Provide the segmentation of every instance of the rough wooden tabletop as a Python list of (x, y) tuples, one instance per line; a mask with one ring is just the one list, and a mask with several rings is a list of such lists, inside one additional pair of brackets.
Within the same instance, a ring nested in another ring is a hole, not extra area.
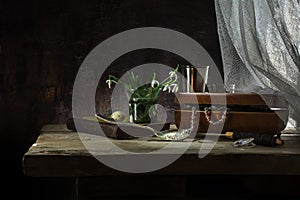
[[(300, 138), (298, 134), (283, 134), (282, 138), (286, 143), (280, 147), (269, 147), (256, 145), (255, 147), (233, 147), (230, 139), (220, 136), (218, 141), (208, 155), (203, 158), (199, 158), (199, 151), (200, 147), (212, 141), (201, 138), (192, 141), (188, 138), (186, 142), (192, 142), (188, 149), (180, 158), (170, 165), (160, 170), (153, 172), (155, 174), (175, 174), (179, 175), (198, 174), (300, 174)], [(23, 158), (23, 164), (24, 174), (28, 176), (50, 177), (57, 176), (70, 176), (74, 177), (107, 175), (123, 173), (106, 166), (96, 159), (93, 155), (119, 157), (124, 156), (125, 152), (111, 147), (103, 137), (90, 134), (78, 133), (69, 130), (62, 124), (44, 125), (36, 142), (30, 148)], [(152, 137), (127, 140), (122, 140), (110, 139), (109, 141), (120, 148), (129, 152), (134, 152), (134, 156), (146, 156), (154, 152), (169, 144), (170, 142), (161, 141)], [(178, 154), (177, 150), (185, 145), (185, 142), (173, 142), (170, 151), (162, 156), (167, 156), (170, 154)]]

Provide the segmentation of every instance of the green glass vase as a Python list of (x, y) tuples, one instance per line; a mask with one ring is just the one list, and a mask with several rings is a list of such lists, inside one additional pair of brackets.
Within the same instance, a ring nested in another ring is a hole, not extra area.
[(157, 104), (157, 98), (131, 98), (129, 102), (129, 112), (131, 119), (133, 123), (143, 124), (147, 124), (151, 122), (151, 121), (155, 121), (156, 119), (157, 112), (155, 104)]

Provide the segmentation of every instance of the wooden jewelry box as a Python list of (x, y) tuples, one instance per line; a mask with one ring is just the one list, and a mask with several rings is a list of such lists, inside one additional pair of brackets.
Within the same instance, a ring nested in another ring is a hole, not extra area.
[(175, 102), (176, 106), (175, 113), (175, 123), (178, 128), (189, 128), (191, 125), (191, 113), (192, 107), (196, 107), (197, 111), (195, 117), (196, 125), (198, 125), (197, 132), (203, 133), (212, 132), (220, 132), (224, 133), (229, 131), (236, 132), (248, 132), (268, 134), (279, 134), (286, 127), (289, 113), (288, 104), (284, 97), (278, 95), (272, 94), (238, 93), (180, 93), (176, 95)]

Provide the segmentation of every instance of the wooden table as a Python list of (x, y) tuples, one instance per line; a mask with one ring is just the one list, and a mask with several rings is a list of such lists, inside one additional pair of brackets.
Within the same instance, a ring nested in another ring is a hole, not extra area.
[[(214, 175), (218, 174), (222, 175), (226, 174), (235, 175), (300, 175), (300, 138), (298, 134), (283, 134), (282, 138), (286, 143), (280, 147), (273, 147), (257, 146), (250, 148), (245, 148), (241, 147), (235, 148), (232, 145), (232, 140), (221, 136), (211, 152), (205, 157), (201, 159), (198, 157), (199, 149), (203, 141), (201, 138), (194, 140), (188, 150), (177, 160), (165, 168), (145, 174), (142, 178), (152, 187), (150, 179), (160, 177), (159, 183), (155, 182), (155, 187), (169, 183), (175, 182), (181, 184), (171, 184), (170, 191), (164, 187), (163, 193), (167, 193), (174, 190), (180, 193), (184, 193), (184, 176), (193, 175)], [(24, 174), (27, 176), (38, 177), (77, 177), (77, 186), (82, 185), (90, 185), (96, 181), (95, 177), (103, 177), (100, 179), (106, 182), (104, 190), (108, 190), (109, 184), (116, 180), (120, 183), (129, 184), (128, 179), (121, 179), (132, 175), (127, 173), (118, 171), (110, 168), (100, 162), (85, 148), (78, 135), (78, 133), (68, 130), (65, 125), (58, 124), (44, 126), (37, 140), (24, 156), (23, 161)], [(140, 138), (129, 140), (118, 140), (112, 139), (116, 145), (125, 147), (134, 152), (144, 152), (152, 148), (160, 147), (165, 142)], [(100, 154), (104, 156), (122, 157), (122, 153), (113, 151), (103, 144), (99, 146), (94, 154)], [(143, 187), (139, 188), (140, 183), (131, 179), (131, 184), (135, 184), (135, 192), (144, 192)], [(93, 145), (95, 135), (88, 135), (86, 142), (90, 141), (90, 145)], [(91, 190), (99, 190), (99, 188), (91, 188), (81, 190), (86, 194), (91, 192)], [(78, 199), (84, 199), (82, 195), (78, 195)], [(139, 181), (141, 176), (135, 174)], [(101, 140), (101, 137), (97, 136), (97, 140)], [(90, 181), (91, 177), (95, 178)], [(110, 192), (114, 191), (110, 188)]]

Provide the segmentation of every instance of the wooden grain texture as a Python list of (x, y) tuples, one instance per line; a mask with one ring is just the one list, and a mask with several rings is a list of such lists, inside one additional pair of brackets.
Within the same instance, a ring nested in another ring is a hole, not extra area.
[[(158, 141), (152, 138), (142, 138), (130, 140), (121, 140), (109, 139), (116, 145), (128, 151), (137, 153), (133, 155), (128, 155), (122, 151), (113, 150), (104, 140), (103, 137), (89, 134), (80, 134), (81, 139), (83, 139), (85, 144), (89, 146), (89, 150), (93, 152), (93, 155), (88, 151), (83, 144), (79, 137), (78, 133), (66, 130), (65, 125), (47, 125), (43, 129), (38, 139), (23, 157), (23, 164), (24, 174), (27, 176), (47, 177), (60, 176), (78, 177), (123, 174), (125, 173), (110, 168), (101, 163), (92, 155), (106, 156), (108, 158), (123, 159), (127, 156), (142, 156), (150, 159), (156, 156), (163, 158), (179, 153), (177, 148), (181, 148), (184, 142), (174, 142), (174, 148), (168, 153), (156, 154), (151, 152), (165, 146), (168, 142)], [(201, 145), (212, 141), (206, 141), (202, 138), (196, 139), (182, 156), (172, 164), (160, 170), (149, 173), (152, 174), (177, 175), (212, 174), (273, 174), (300, 175), (300, 140), (299, 135), (293, 135), (289, 134), (282, 137), (285, 143), (282, 147), (271, 147), (257, 146), (253, 148), (232, 148), (232, 141), (221, 136), (219, 140), (210, 153), (205, 157), (200, 159), (198, 155)]]
[(267, 105), (272, 108), (272, 107), (281, 108), (288, 108), (288, 104), (286, 100), (285, 100), (283, 96), (281, 96), (270, 94), (265, 94), (245, 93), (180, 93), (176, 95), (175, 103), (196, 104), (213, 104), (211, 103), (218, 105), (249, 105), (256, 106)]
[[(243, 112), (229, 111), (225, 119), (224, 124), (220, 123), (214, 125), (209, 123), (206, 117), (204, 111), (198, 111), (196, 120), (198, 124), (198, 132), (202, 132), (213, 131), (220, 130), (224, 133), (228, 131), (235, 132), (250, 132), (257, 133), (270, 134), (275, 135), (281, 132), (286, 127), (286, 123), (276, 113), (266, 112)], [(191, 119), (191, 111), (187, 110), (175, 110), (175, 122), (177, 127), (184, 128), (189, 128)], [(223, 112), (219, 112), (215, 111), (214, 115), (222, 116)], [(282, 115), (288, 117), (288, 113), (284, 111), (277, 111), (279, 112), (283, 112)]]

